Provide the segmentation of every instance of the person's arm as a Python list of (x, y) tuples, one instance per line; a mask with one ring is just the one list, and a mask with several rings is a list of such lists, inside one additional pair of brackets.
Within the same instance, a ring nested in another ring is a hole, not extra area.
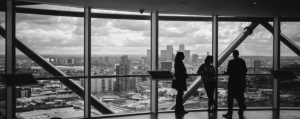
[(243, 59), (243, 70), (244, 72), (242, 73), (246, 74), (247, 72), (247, 67), (245, 61)]
[(226, 75), (228, 75), (231, 71), (231, 62), (229, 61), (228, 63), (226, 72), (223, 73)]

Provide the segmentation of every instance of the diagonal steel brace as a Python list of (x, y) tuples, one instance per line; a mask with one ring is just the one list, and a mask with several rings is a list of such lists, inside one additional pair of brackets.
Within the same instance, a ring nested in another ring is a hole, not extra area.
[[(300, 56), (300, 47), (292, 41), (285, 36), (284, 34), (280, 33), (279, 37), (280, 41), (281, 41), (295, 53), (299, 56)], [(272, 25), (271, 25), (267, 22), (261, 22), (261, 25), (265, 27), (267, 30), (273, 34), (274, 30)]]
[[(50, 73), (55, 76), (60, 76), (67, 77), (67, 75), (65, 74), (50, 63), (44, 60), (44, 58), (40, 55), (36, 53), (26, 46), (16, 38), (15, 39), (16, 43), (16, 47), (26, 55)], [(82, 98), (84, 98), (84, 91), (83, 87), (79, 85), (72, 81), (72, 79), (59, 79), (60, 83), (61, 82), (69, 88)], [(92, 94), (91, 99), (91, 105), (100, 112), (104, 114), (112, 114), (115, 113), (102, 103), (98, 101), (98, 99), (94, 96)], [(4, 28), (0, 27), (0, 35), (6, 38), (6, 32)]]

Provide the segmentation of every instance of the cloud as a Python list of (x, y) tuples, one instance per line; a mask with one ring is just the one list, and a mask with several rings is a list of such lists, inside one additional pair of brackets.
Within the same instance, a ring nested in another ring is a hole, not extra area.
[[(73, 17), (47, 16), (43, 15), (17, 14), (17, 22), (16, 29), (18, 39), (34, 50), (42, 54), (83, 54), (84, 34), (84, 25), (83, 18)], [(146, 54), (146, 50), (150, 48), (150, 20), (132, 20), (110, 19), (106, 19), (92, 18), (92, 54)], [(203, 22), (171, 21), (159, 21), (159, 50), (163, 50), (166, 49), (166, 45), (173, 45), (174, 51), (178, 50), (179, 44), (184, 44), (187, 50), (191, 50), (191, 54), (195, 53), (204, 55), (212, 50), (212, 26), (211, 22)], [(254, 31), (238, 48), (243, 55), (272, 55), (272, 50), (273, 36), (263, 27), (259, 25)], [(220, 22), (218, 35), (219, 41), (219, 54), (234, 40), (243, 32), (244, 28), (251, 23), (246, 22)], [(300, 26), (299, 28), (300, 22), (282, 23), (282, 31), (287, 37), (300, 46)], [(0, 53), (4, 53), (4, 39), (0, 37)], [(3, 25), (5, 18), (4, 13), (0, 11), (0, 21)], [(50, 6), (53, 9), (60, 9), (71, 10), (74, 8), (66, 8)], [(283, 48), (282, 52), (291, 52)], [(83, 9), (76, 8), (75, 10), (82, 11)], [(99, 12), (114, 12), (102, 10)]]

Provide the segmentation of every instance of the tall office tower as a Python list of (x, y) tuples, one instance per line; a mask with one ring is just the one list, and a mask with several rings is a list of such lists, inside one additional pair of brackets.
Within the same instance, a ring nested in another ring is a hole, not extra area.
[[(122, 58), (121, 59), (119, 65), (116, 65), (116, 75), (129, 75), (130, 65), (128, 57), (128, 55), (124, 55), (120, 57)], [(128, 82), (129, 84), (128, 78), (126, 77), (117, 77), (116, 84), (116, 90), (117, 92), (124, 91), (128, 91), (129, 89)]]
[(167, 45), (166, 56), (166, 61), (173, 61), (173, 46), (171, 45)]
[(94, 93), (109, 92), (111, 92), (113, 89), (113, 84), (112, 80), (114, 80), (109, 78), (107, 79), (91, 79), (91, 92)]
[(254, 60), (254, 72), (255, 74), (259, 74), (260, 72), (261, 65), (261, 61), (259, 60)]
[(210, 55), (209, 51), (208, 53), (207, 51), (207, 56)]
[(161, 62), (161, 70), (168, 71), (172, 71), (172, 62)]
[(185, 50), (184, 53), (185, 56), (184, 61), (186, 63), (190, 63), (190, 50)]
[(179, 50), (180, 52), (184, 52), (185, 50), (184, 44), (180, 44), (179, 46)]
[(151, 57), (151, 50), (149, 49), (147, 49), (147, 58), (146, 62), (149, 66), (150, 65)]
[(167, 50), (161, 50), (160, 53), (161, 51), (160, 56), (160, 60), (162, 61), (166, 61), (167, 59), (166, 55), (167, 57)]
[(194, 65), (198, 65), (199, 59), (198, 57), (200, 56), (197, 54), (192, 54), (192, 64)]
[(104, 65), (105, 63), (107, 67), (109, 64), (109, 58), (110, 57), (106, 56), (104, 58)]
[(75, 59), (73, 58), (67, 58), (65, 61), (66, 64), (75, 64)]

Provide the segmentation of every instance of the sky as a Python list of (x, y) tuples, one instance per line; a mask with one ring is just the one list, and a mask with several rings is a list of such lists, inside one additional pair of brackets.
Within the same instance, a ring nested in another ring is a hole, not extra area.
[[(27, 14), (16, 14), (16, 36), (20, 41), (35, 51), (40, 54), (70, 54), (83, 55), (83, 18), (71, 17), (51, 16)], [(150, 49), (150, 20), (134, 20), (106, 19), (92, 18), (92, 55), (146, 55), (148, 49)], [(198, 22), (176, 21), (159, 21), (159, 50), (165, 50), (167, 45), (172, 45), (174, 49), (174, 54), (180, 44), (184, 44), (186, 50), (191, 50), (192, 55), (193, 54), (205, 55), (212, 52), (212, 26), (211, 22)], [(272, 34), (268, 32), (265, 28), (259, 25), (254, 31), (238, 48), (241, 55), (249, 55), (272, 56)], [(250, 24), (245, 22), (220, 22), (218, 35), (219, 41), (219, 54), (235, 39), (243, 32), (244, 28)], [(287, 37), (300, 46), (300, 22), (294, 22), (290, 23), (282, 23), (282, 31)], [(59, 6), (40, 5), (36, 6), (28, 6), (32, 8), (43, 8), (59, 10), (82, 11), (84, 10), (81, 8), (63, 7)], [(111, 13), (118, 13), (129, 14), (128, 12), (124, 12), (104, 10), (99, 10), (93, 9), (92, 12)], [(0, 36), (0, 54), (4, 54), (5, 50), (5, 40)], [(296, 55), (283, 45), (281, 51), (283, 55)], [(4, 13), (0, 11), (0, 23), (2, 27), (4, 27), (5, 17)], [(132, 13), (136, 15), (140, 13)]]

